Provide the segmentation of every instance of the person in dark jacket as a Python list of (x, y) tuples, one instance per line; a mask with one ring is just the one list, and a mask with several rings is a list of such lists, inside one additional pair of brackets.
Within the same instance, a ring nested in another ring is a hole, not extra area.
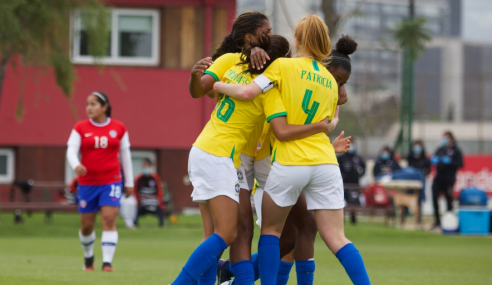
[(452, 211), (452, 194), (458, 169), (463, 167), (463, 159), (461, 150), (457, 146), (456, 142), (452, 133), (448, 131), (444, 133), (442, 140), (442, 146), (439, 147), (431, 159), (431, 164), (436, 166), (436, 175), (433, 181), (432, 189), (434, 214), (435, 218), (435, 222), (433, 229), (440, 227), (440, 220), (438, 200), (440, 194), (444, 192), (447, 203), (447, 211)]
[[(344, 194), (347, 204), (352, 205), (360, 205), (359, 194), (360, 194), (359, 187), (359, 179), (365, 174), (366, 166), (364, 159), (356, 153), (356, 147), (354, 143), (354, 138), (352, 138), (352, 143), (347, 153), (338, 156), (338, 160), (343, 180), (344, 186)], [(351, 211), (351, 223), (354, 224), (356, 223), (355, 211)]]
[(379, 154), (378, 160), (377, 160), (373, 169), (373, 174), (376, 179), (380, 176), (383, 175), (387, 174), (391, 174), (393, 171), (401, 169), (398, 163), (394, 158), (393, 153), (389, 147), (390, 146), (384, 146), (381, 150)]
[(164, 227), (164, 212), (163, 193), (164, 193), (161, 180), (157, 173), (152, 172), (152, 161), (148, 158), (143, 160), (142, 169), (142, 174), (138, 176), (135, 180), (136, 197), (138, 204), (138, 208), (137, 217), (135, 221), (135, 225), (138, 225), (139, 218), (147, 214), (152, 214), (158, 217), (160, 227)]
[[(426, 177), (430, 172), (430, 161), (427, 155), (423, 142), (420, 140), (415, 140), (412, 144), (412, 148), (407, 158), (408, 166), (412, 167), (416, 169), (421, 170), (424, 176), (424, 182)], [(419, 222), (421, 222), (421, 215), (422, 203), (425, 199), (425, 184), (423, 188), (419, 193), (418, 208), (419, 206)]]

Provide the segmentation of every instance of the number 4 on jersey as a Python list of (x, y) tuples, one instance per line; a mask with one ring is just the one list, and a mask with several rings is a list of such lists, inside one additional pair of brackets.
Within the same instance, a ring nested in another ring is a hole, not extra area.
[(306, 89), (302, 104), (302, 108), (303, 110), (307, 115), (307, 117), (304, 124), (311, 124), (317, 111), (319, 106), (319, 102), (315, 101), (314, 100), (311, 107), (309, 110), (309, 106), (313, 92), (312, 90)]

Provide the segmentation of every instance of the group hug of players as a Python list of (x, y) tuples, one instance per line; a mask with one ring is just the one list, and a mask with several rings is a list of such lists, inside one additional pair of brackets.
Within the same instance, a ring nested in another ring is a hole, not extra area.
[[(213, 284), (218, 280), (227, 284), (250, 285), (260, 278), (262, 285), (286, 284), (295, 260), (298, 284), (313, 284), (315, 268), (314, 255), (314, 243), (317, 232), (345, 269), (353, 284), (370, 284), (363, 260), (357, 248), (345, 237), (343, 216), (344, 198), (343, 183), (335, 152), (347, 152), (350, 145), (350, 137), (343, 138), (343, 132), (332, 143), (327, 135), (338, 122), (338, 106), (346, 101), (344, 86), (350, 76), (351, 66), (349, 55), (355, 51), (357, 44), (349, 37), (343, 36), (333, 49), (326, 25), (319, 17), (311, 15), (301, 20), (295, 29), (293, 48), (283, 36), (274, 35), (267, 17), (259, 12), (247, 12), (238, 16), (229, 35), (225, 38), (212, 57), (200, 60), (193, 68), (189, 85), (192, 98), (210, 97), (215, 99), (216, 106), (209, 120), (190, 151), (188, 169), (193, 188), (192, 199), (199, 204), (204, 230), (203, 241), (193, 252), (172, 285)], [(133, 183), (128, 134), (123, 124), (110, 118), (111, 107), (107, 96), (99, 91), (88, 96), (86, 109), (89, 119), (76, 124), (69, 139), (67, 157), (79, 178), (78, 200), (81, 217), (80, 240), (84, 250), (86, 270), (93, 270), (94, 257), (93, 244), (95, 240), (94, 227), (96, 213), (100, 211), (102, 218), (103, 271), (112, 271), (111, 264), (118, 239), (115, 222), (122, 190), (119, 154), (125, 177), (125, 195), (132, 195)], [(251, 198), (256, 178), (257, 183), (254, 197), (261, 232), (257, 254), (251, 252), (254, 224)], [(230, 246), (230, 263), (219, 260), (223, 252)]]

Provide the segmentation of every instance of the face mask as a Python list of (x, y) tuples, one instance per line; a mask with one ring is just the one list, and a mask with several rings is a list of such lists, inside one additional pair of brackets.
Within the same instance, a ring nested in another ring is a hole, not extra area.
[(142, 174), (146, 175), (150, 175), (151, 173), (151, 169), (149, 168), (143, 168), (142, 170)]
[(448, 138), (444, 137), (442, 139), (442, 145), (444, 146), (448, 146), (449, 145), (449, 141)]
[(355, 145), (351, 145), (348, 150), (348, 152), (352, 154), (356, 152), (356, 148)]
[(386, 152), (380, 154), (380, 159), (385, 160), (386, 160), (390, 159), (390, 154)]
[(412, 149), (413, 153), (416, 154), (421, 154), (423, 151), (422, 147), (419, 145), (415, 145)]

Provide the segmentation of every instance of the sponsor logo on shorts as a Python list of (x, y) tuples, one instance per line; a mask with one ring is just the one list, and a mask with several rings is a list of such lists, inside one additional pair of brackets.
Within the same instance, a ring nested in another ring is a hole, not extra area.
[(109, 133), (112, 138), (116, 138), (117, 134), (118, 133), (114, 130), (111, 130)]
[(237, 176), (239, 181), (242, 182), (243, 182), (244, 176), (241, 170), (237, 170)]
[(80, 207), (82, 208), (86, 208), (87, 206), (87, 202), (85, 200), (81, 200), (79, 203)]
[(235, 188), (236, 194), (236, 196), (239, 196), (240, 186), (239, 182), (236, 182)]

